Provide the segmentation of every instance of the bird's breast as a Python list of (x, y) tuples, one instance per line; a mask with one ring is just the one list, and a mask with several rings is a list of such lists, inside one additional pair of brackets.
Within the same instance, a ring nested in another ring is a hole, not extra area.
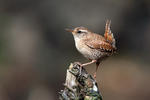
[(78, 51), (88, 59), (92, 59), (90, 60), (94, 59), (96, 60), (99, 59), (102, 55), (103, 54), (99, 51), (94, 49), (89, 48), (87, 45), (85, 45), (84, 41), (79, 39), (75, 39), (75, 45)]

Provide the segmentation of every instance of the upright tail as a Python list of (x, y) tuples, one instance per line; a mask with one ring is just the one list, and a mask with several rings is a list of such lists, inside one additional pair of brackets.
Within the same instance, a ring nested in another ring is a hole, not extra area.
[(112, 44), (112, 45), (115, 49), (116, 47), (115, 39), (112, 32), (111, 31), (110, 27), (111, 21), (109, 20), (107, 20), (106, 23), (104, 36), (107, 41)]

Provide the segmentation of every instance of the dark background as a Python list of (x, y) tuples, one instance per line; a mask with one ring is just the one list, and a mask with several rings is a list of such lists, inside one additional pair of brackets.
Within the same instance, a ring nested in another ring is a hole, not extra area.
[[(98, 71), (97, 80), (101, 91), (103, 95), (104, 100), (150, 100), (150, 27), (150, 0), (0, 0), (0, 100), (58, 100), (58, 92), (63, 88), (63, 84), (65, 81), (66, 70), (71, 62), (78, 61), (83, 63), (88, 61), (76, 50), (72, 34), (65, 31), (65, 28), (74, 28), (79, 26), (83, 26), (97, 33), (102, 34), (104, 33), (105, 22), (108, 18), (112, 21), (111, 28), (112, 32), (113, 32), (117, 42), (117, 46), (118, 50), (116, 54), (108, 59), (102, 62)], [(95, 70), (95, 64), (85, 67), (92, 75)]]

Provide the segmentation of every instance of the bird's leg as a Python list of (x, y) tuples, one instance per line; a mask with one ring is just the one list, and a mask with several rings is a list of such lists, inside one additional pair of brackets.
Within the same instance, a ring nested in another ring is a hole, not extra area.
[(82, 64), (78, 64), (80, 65), (80, 73), (81, 73), (83, 65), (84, 66), (86, 66), (93, 63), (98, 62), (95, 60), (91, 60), (93, 61), (86, 63)]
[(80, 66), (83, 66), (81, 67), (86, 66), (93, 63), (98, 62), (95, 60), (90, 61), (92, 62), (85, 63)]
[(93, 60), (90, 62), (82, 64), (78, 62), (77, 62), (80, 66), (80, 73), (81, 73), (83, 65), (84, 66), (86, 66), (93, 63), (98, 62), (95, 60)]
[(98, 67), (100, 63), (101, 62), (96, 62), (96, 70), (93, 76), (96, 80), (96, 75), (98, 68)]

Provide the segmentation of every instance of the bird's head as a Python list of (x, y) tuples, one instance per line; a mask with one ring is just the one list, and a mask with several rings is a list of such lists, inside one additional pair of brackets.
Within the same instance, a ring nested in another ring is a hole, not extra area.
[(70, 32), (74, 35), (72, 36), (80, 37), (85, 35), (89, 33), (90, 33), (92, 32), (87, 29), (88, 28), (82, 27), (77, 27), (73, 29), (66, 29), (66, 31)]

